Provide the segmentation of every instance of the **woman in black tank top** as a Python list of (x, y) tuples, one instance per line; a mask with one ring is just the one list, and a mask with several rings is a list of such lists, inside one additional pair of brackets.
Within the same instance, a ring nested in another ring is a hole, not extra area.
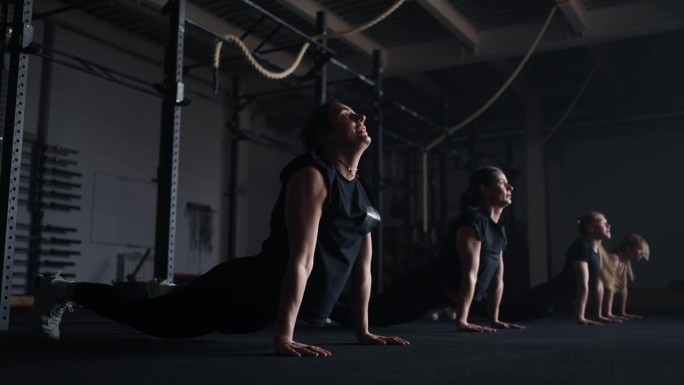
[[(577, 240), (569, 247), (566, 257), (566, 270), (574, 270), (576, 289), (574, 318), (579, 325), (599, 325), (605, 322), (612, 322), (609, 318), (603, 316), (601, 311), (603, 296), (603, 286), (599, 276), (600, 272), (600, 263), (599, 250), (602, 241), (611, 239), (610, 225), (603, 214), (598, 212), (592, 212), (577, 219), (577, 223), (581, 238)], [(590, 288), (594, 295), (596, 309), (597, 321), (585, 317)]]
[(293, 338), (297, 318), (316, 324), (324, 323), (347, 280), (351, 278), (353, 319), (358, 341), (365, 344), (409, 344), (399, 337), (387, 337), (371, 334), (368, 329), (368, 305), (370, 289), (371, 231), (381, 221), (356, 173), (359, 160), (371, 141), (364, 124), (365, 116), (340, 103), (329, 103), (317, 109), (301, 136), (309, 152), (290, 162), (281, 173), (281, 191), (271, 216), (271, 231), (259, 255), (234, 260), (220, 264), (183, 287), (176, 287), (165, 295), (148, 299), (131, 298), (112, 285), (65, 281), (59, 275), (37, 276), (36, 294), (30, 320), (34, 329), (48, 339), (59, 339), (61, 317), (70, 301), (86, 307), (103, 316), (128, 325), (144, 333), (161, 338), (188, 338), (216, 332), (239, 333), (261, 329), (275, 322), (273, 349), (277, 354), (295, 356), (331, 356), (330, 352), (320, 347), (296, 342)]
[[(389, 287), (371, 300), (370, 319), (372, 325), (387, 325), (411, 321), (419, 318), (431, 310), (448, 305), (455, 297), (458, 309), (457, 327), (458, 331), (491, 332), (498, 328), (524, 328), (519, 325), (504, 322), (499, 319), (499, 308), (503, 292), (503, 261), (502, 256), (507, 240), (504, 228), (499, 220), (504, 208), (511, 204), (512, 187), (501, 170), (493, 167), (483, 167), (471, 174), (469, 186), (461, 198), (461, 215), (453, 221), (437, 258), (424, 268), (413, 271), (400, 278)], [(468, 319), (471, 303), (487, 296), (491, 327), (469, 323)], [(340, 303), (333, 312), (333, 319), (343, 324), (349, 324), (344, 308), (346, 304)]]
[[(580, 325), (600, 325), (604, 322), (610, 322), (621, 321), (615, 317), (603, 317), (601, 309), (604, 290), (600, 277), (602, 268), (600, 255), (603, 241), (610, 239), (610, 225), (603, 214), (598, 212), (592, 212), (578, 217), (576, 222), (580, 237), (573, 242), (567, 249), (563, 271), (547, 281), (534, 287), (523, 297), (516, 302), (509, 302), (507, 307), (503, 309), (503, 313), (508, 317), (515, 319), (526, 320), (542, 318), (560, 310), (564, 310), (574, 306), (574, 319)], [(593, 293), (593, 297), (596, 308), (596, 320), (586, 318), (586, 310), (590, 293)]]

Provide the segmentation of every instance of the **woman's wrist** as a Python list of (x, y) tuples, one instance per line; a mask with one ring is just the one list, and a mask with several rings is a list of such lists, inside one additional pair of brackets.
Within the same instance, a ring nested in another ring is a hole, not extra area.
[(367, 335), (370, 334), (370, 333), (367, 327), (365, 328), (357, 328), (355, 331), (356, 337), (358, 338), (362, 338), (362, 337)]

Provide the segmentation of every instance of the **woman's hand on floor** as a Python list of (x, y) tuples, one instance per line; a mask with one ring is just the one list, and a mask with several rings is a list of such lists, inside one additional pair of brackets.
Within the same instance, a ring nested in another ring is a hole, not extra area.
[(331, 352), (328, 351), (317, 346), (304, 344), (291, 340), (276, 340), (274, 343), (274, 350), (276, 354), (298, 357), (304, 356), (319, 357), (327, 357), (331, 356)]
[(524, 329), (527, 328), (523, 325), (521, 325), (510, 323), (499, 321), (495, 321), (491, 323), (492, 328), (503, 329)]
[(604, 324), (603, 323), (596, 321), (584, 318), (580, 319), (578, 319), (577, 322), (578, 325), (595, 326), (601, 326)]
[(384, 345), (409, 345), (409, 341), (408, 341), (396, 336), (382, 336), (376, 335), (369, 333), (365, 333), (357, 336), (359, 342), (363, 344)]
[(458, 331), (463, 332), (478, 332), (483, 333), (496, 332), (496, 329), (488, 327), (475, 324), (468, 323), (464, 323), (458, 322), (457, 327)]

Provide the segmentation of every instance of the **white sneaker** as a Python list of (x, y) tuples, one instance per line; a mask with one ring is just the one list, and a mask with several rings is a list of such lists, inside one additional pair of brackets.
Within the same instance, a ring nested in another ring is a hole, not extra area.
[(156, 277), (147, 283), (146, 291), (147, 291), (148, 298), (153, 298), (165, 295), (171, 293), (177, 285), (176, 285), (165, 279), (166, 280), (159, 281)]
[(60, 337), (60, 332), (59, 325), (63, 314), (66, 309), (73, 310), (69, 302), (58, 300), (56, 295), (51, 285), (53, 281), (58, 280), (63, 281), (62, 277), (58, 274), (44, 276), (40, 273), (36, 278), (34, 300), (30, 315), (30, 319), (31, 327), (37, 332), (47, 338), (53, 340), (58, 340)]

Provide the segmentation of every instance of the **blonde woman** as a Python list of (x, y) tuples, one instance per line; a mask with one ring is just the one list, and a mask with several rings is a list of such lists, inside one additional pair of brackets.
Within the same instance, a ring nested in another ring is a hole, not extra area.
[[(634, 281), (634, 274), (632, 268), (632, 262), (638, 262), (642, 260), (649, 261), (650, 251), (649, 245), (641, 235), (635, 234), (629, 234), (620, 241), (616, 248), (609, 252), (602, 247), (599, 250), (601, 262), (601, 269), (600, 278), (604, 288), (604, 313), (606, 317), (613, 319), (625, 320), (632, 319), (641, 319), (641, 316), (627, 313), (626, 308), (628, 293), (628, 281)], [(618, 305), (619, 310), (617, 314), (613, 315), (613, 309), (614, 297), (617, 292), (620, 296), (620, 301)]]

